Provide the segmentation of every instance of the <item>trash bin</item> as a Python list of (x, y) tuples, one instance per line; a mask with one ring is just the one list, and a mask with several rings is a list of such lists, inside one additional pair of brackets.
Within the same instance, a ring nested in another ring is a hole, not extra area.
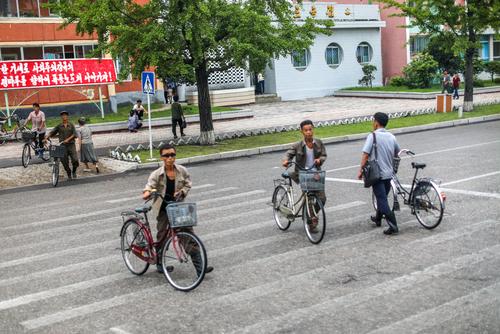
[(451, 112), (452, 110), (452, 95), (446, 94), (437, 94), (436, 97), (436, 110), (438, 113), (445, 112)]

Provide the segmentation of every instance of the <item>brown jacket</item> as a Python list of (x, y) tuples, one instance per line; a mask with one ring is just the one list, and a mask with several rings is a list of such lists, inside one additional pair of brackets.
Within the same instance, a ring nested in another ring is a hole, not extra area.
[[(182, 191), (184, 199), (186, 197), (192, 186), (191, 178), (190, 175), (185, 167), (181, 165), (174, 164), (175, 174), (175, 192)], [(166, 189), (166, 184), (165, 180), (166, 174), (164, 165), (152, 172), (143, 191), (151, 191), (155, 189), (157, 191), (164, 196)], [(157, 198), (153, 203), (153, 209), (154, 211), (158, 216), (162, 201), (161, 198)]]
[[(306, 160), (306, 145), (304, 140), (298, 142), (293, 144), (291, 148), (287, 150), (285, 154), (284, 159), (291, 161), (295, 158), (295, 162), (302, 168), (306, 167), (305, 166)], [(313, 138), (313, 145), (314, 159), (320, 159), (320, 166), (316, 166), (320, 170), (327, 157), (326, 149), (322, 141), (319, 139)], [(289, 175), (297, 182), (298, 180), (298, 174), (299, 168), (295, 165), (295, 171)]]

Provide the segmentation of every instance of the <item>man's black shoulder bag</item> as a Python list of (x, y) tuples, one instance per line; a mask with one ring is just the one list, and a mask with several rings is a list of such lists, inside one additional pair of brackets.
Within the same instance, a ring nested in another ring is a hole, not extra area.
[(370, 158), (373, 150), (375, 154), (375, 160), (368, 160), (363, 168), (362, 172), (364, 181), (364, 187), (369, 188), (374, 184), (381, 179), (380, 168), (378, 162), (378, 155), (376, 137), (375, 133), (373, 131), (373, 144), (370, 153)]

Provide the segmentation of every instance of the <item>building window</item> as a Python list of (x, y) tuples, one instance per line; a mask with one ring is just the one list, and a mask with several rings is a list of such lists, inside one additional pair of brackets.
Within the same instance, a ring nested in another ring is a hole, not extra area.
[(64, 52), (62, 44), (61, 46), (45, 46), (44, 49), (44, 54), (43, 58), (46, 59), (64, 59)]
[(1, 61), (18, 60), (22, 60), (22, 52), (21, 48), (17, 47), (3, 47), (0, 49), (1, 55)]
[(487, 61), (489, 61), (489, 49), (490, 51), (489, 44), (489, 35), (482, 35), (480, 39), (480, 43), (481, 47), (478, 50), (478, 55), (480, 59)]
[(24, 47), (23, 50), (24, 60), (28, 60), (43, 59), (43, 50), (42, 46), (37, 46), (39, 47)]
[(493, 60), (500, 60), (500, 40), (494, 40), (493, 43)]
[(429, 40), (428, 36), (411, 36), (409, 41), (410, 47), (410, 52), (411, 56), (413, 56), (424, 51), (427, 47)]
[(368, 43), (364, 42), (358, 45), (356, 53), (357, 59), (357, 61), (361, 64), (368, 63), (371, 61), (372, 57), (372, 50), (371, 46)]
[(57, 16), (51, 13), (49, 9), (41, 7), (43, 3), (48, 3), (49, 0), (0, 0), (0, 17), (44, 17)]
[[(117, 74), (117, 76), (119, 76), (122, 69), (122, 66), (124, 66), (119, 58), (114, 60), (115, 65), (115, 69)], [(132, 81), (132, 76), (130, 72), (129, 72), (128, 76), (122, 81)]]
[(326, 62), (330, 67), (334, 68), (338, 67), (341, 63), (343, 59), (343, 53), (342, 49), (339, 45), (335, 43), (332, 43), (327, 46), (325, 53), (325, 58)]
[(303, 49), (299, 51), (293, 51), (291, 57), (292, 64), (295, 69), (303, 71), (307, 68), (310, 62), (310, 51), (307, 49)]

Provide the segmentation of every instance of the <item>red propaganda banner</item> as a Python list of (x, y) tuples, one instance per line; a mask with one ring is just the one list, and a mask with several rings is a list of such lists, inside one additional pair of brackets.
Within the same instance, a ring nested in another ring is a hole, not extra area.
[(0, 90), (22, 89), (52, 87), (83, 85), (94, 85), (115, 83), (116, 79), (116, 72), (113, 59), (90, 59), (43, 60), (7, 61), (0, 61)]

